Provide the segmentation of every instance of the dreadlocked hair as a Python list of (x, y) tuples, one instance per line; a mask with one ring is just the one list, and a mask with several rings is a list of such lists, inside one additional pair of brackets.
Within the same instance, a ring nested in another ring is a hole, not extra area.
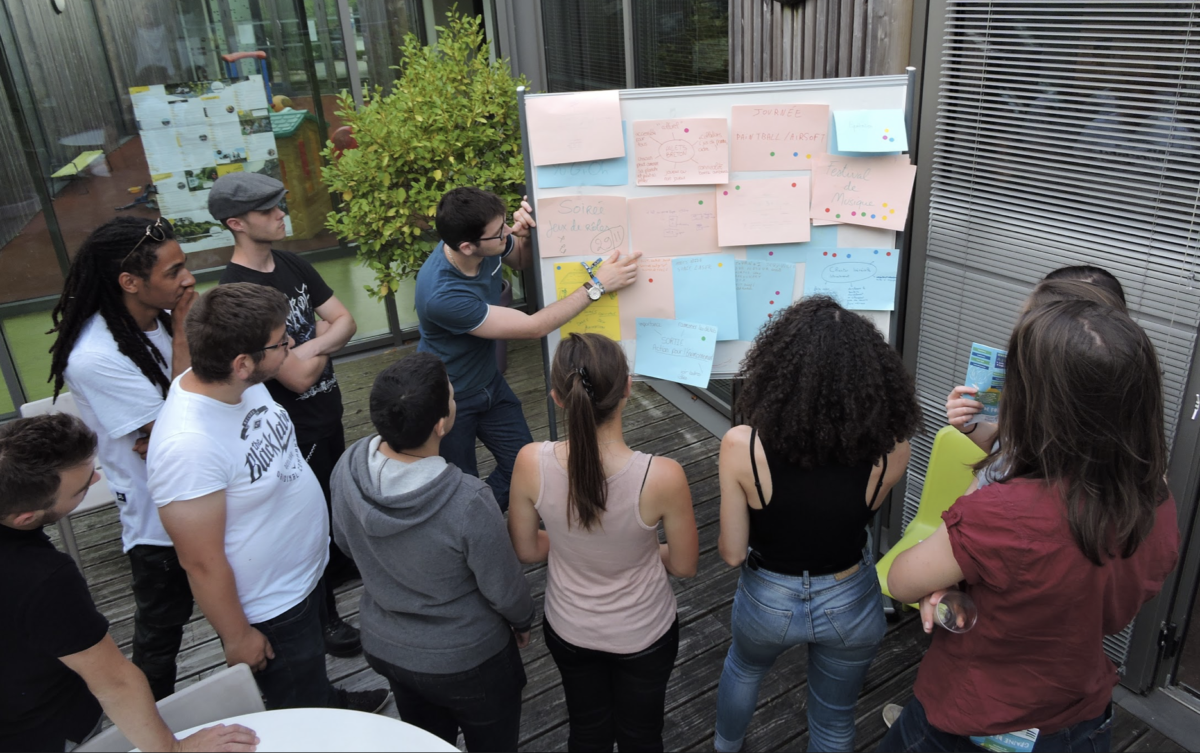
[[(142, 373), (166, 395), (171, 381), (161, 370), (168, 365), (163, 355), (137, 324), (125, 305), (119, 279), (121, 272), (127, 272), (144, 280), (148, 279), (157, 260), (157, 252), (163, 243), (147, 235), (148, 221), (142, 218), (118, 217), (102, 225), (89, 235), (80, 248), (66, 277), (62, 294), (51, 315), (54, 327), (46, 334), (57, 334), (49, 352), (52, 356), (50, 380), (54, 382), (54, 399), (61, 392), (70, 355), (84, 325), (92, 315), (100, 312), (121, 353), (129, 357)], [(173, 335), (171, 315), (162, 310), (157, 319), (169, 335)], [(161, 230), (167, 241), (175, 238), (169, 223), (162, 222)]]

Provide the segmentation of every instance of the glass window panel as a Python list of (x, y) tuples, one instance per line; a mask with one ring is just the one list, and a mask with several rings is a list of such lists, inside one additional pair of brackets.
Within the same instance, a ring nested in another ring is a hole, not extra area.
[(421, 16), (415, 0), (349, 0), (353, 18), (364, 91), (374, 90), (375, 86), (382, 86), (386, 92), (396, 77), (396, 71), (391, 68), (400, 62), (399, 48), (408, 32), (422, 34), (418, 22)]
[(366, 290), (365, 286), (374, 286), (374, 276), (370, 269), (358, 263), (352, 255), (318, 262), (314, 266), (328, 285), (332, 288), (339, 301), (344, 304), (353, 316), (357, 325), (354, 341), (385, 335), (389, 332), (385, 304), (371, 297)]
[(635, 77), (637, 87), (661, 87), (728, 83), (729, 14), (727, 0), (632, 0), (635, 48)]
[(26, 397), (26, 403), (52, 396), (54, 386), (49, 381), (51, 358), (49, 350), (54, 338), (46, 334), (53, 325), (49, 310), (6, 317), (3, 322), (4, 334)]
[(626, 88), (624, 17), (623, 0), (542, 0), (542, 15), (549, 92), (559, 92)]

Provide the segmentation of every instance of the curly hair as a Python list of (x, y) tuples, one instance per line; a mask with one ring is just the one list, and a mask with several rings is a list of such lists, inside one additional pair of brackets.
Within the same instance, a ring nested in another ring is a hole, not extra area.
[(741, 365), (743, 382), (734, 411), (759, 432), (765, 444), (800, 468), (873, 463), (893, 450), (898, 442), (909, 440), (921, 427), (921, 411), (916, 398), (914, 381), (898, 355), (869, 320), (845, 309), (828, 296), (813, 296), (796, 303), (773, 318), (759, 334)]
[[(148, 380), (159, 388), (165, 398), (171, 382), (161, 369), (170, 367), (163, 355), (137, 324), (125, 304), (119, 282), (120, 273), (126, 272), (142, 279), (148, 279), (157, 261), (157, 251), (163, 243), (147, 235), (148, 220), (131, 217), (118, 217), (100, 226), (84, 241), (70, 268), (60, 298), (51, 314), (53, 326), (47, 334), (58, 334), (50, 349), (52, 357), (50, 380), (54, 385), (54, 399), (64, 387), (64, 376), (72, 350), (87, 320), (97, 312), (101, 314), (121, 353), (130, 358)], [(168, 335), (174, 334), (171, 315), (163, 310), (157, 317)], [(171, 226), (164, 220), (160, 229), (167, 241), (175, 238)]]

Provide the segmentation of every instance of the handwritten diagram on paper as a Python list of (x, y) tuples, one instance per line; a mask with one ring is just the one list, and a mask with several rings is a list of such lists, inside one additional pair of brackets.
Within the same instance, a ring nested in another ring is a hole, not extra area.
[(640, 375), (687, 384), (698, 387), (706, 387), (710, 379), (717, 340), (715, 327), (701, 323), (653, 318), (638, 318), (636, 322), (636, 345), (634, 371)]
[(672, 259), (665, 257), (642, 257), (638, 262), (638, 276), (636, 282), (618, 292), (621, 334), (622, 340), (636, 338), (636, 319), (642, 318), (675, 319), (675, 311), (672, 266)]
[(627, 207), (631, 237), (630, 248), (647, 256), (679, 256), (716, 253), (720, 251), (717, 235), (717, 216), (714, 192), (703, 192), (628, 199)]
[[(621, 340), (617, 293), (606, 293), (599, 300), (591, 302), (582, 312), (561, 327), (560, 332), (563, 336), (573, 333), (596, 333), (604, 335), (614, 340)], [(561, 262), (554, 265), (556, 299), (561, 300), (574, 292), (590, 278), (579, 262)]]
[(625, 151), (618, 91), (613, 90), (565, 94), (549, 97), (537, 97), (526, 99), (525, 104), (532, 163), (536, 166), (607, 159), (625, 156)]
[(739, 340), (752, 341), (761, 329), (779, 311), (789, 306), (792, 302), (793, 285), (796, 265), (790, 263), (749, 260), (737, 260), (735, 264), (739, 334)]
[(637, 185), (670, 185), (719, 184), (727, 182), (729, 168), (728, 125), (726, 119), (714, 118), (646, 121), (633, 121)]
[(542, 189), (581, 186), (626, 186), (629, 181), (629, 156), (632, 152), (631, 147), (629, 123), (623, 121), (622, 126), (624, 149), (624, 156), (601, 160), (583, 161), (541, 166), (536, 170), (538, 187)]
[(806, 262), (808, 250), (836, 248), (838, 244), (839, 227), (836, 223), (828, 226), (814, 226), (811, 230), (808, 242), (763, 245), (747, 247), (745, 253), (745, 258), (754, 260), (787, 262), (795, 264)]
[(813, 159), (811, 216), (816, 219), (890, 229), (899, 231), (904, 229), (917, 168), (904, 159), (887, 156), (879, 157), (849, 157), (822, 155)]
[(834, 119), (838, 150), (845, 152), (874, 153), (902, 152), (908, 150), (908, 146), (903, 109), (891, 109), (889, 110), (840, 110), (834, 112)]
[(809, 175), (735, 181), (716, 189), (718, 242), (720, 246), (758, 245), (809, 241), (811, 225), (809, 215)]
[(717, 340), (738, 340), (738, 315), (736, 299), (735, 259), (732, 254), (715, 254), (703, 256), (681, 257), (673, 259), (673, 285), (675, 301), (675, 314), (678, 319), (717, 326)]
[(894, 311), (899, 253), (896, 249), (855, 249), (845, 248), (810, 251), (805, 270), (804, 296), (821, 294), (831, 296), (845, 308), (857, 310)]
[(609, 256), (613, 251), (628, 252), (626, 199), (620, 196), (576, 195), (541, 199), (537, 203), (537, 225), (539, 252), (542, 257), (593, 255)]
[(738, 105), (732, 107), (731, 131), (732, 137), (732, 169), (739, 171), (787, 170), (807, 170), (814, 154), (826, 153), (830, 110), (829, 105), (811, 104), (793, 104), (789, 105)]

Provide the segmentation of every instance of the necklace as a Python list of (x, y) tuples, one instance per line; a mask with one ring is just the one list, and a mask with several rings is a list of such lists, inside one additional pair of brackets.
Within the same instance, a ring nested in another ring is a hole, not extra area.
[(453, 257), (452, 253), (449, 248), (443, 246), (445, 257), (458, 272), (465, 277), (473, 277), (472, 275), (468, 275), (457, 263)]

